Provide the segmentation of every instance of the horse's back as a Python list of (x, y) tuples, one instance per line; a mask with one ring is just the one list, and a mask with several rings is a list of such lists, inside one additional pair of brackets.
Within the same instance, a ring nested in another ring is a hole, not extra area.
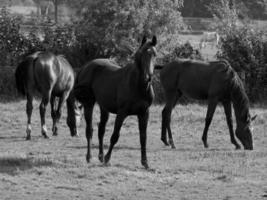
[(79, 72), (77, 76), (77, 81), (76, 81), (78, 85), (87, 85), (89, 86), (95, 78), (97, 79), (103, 77), (101, 76), (105, 76), (107, 78), (108, 75), (113, 73), (113, 72), (118, 70), (120, 67), (112, 61), (111, 61), (108, 59), (96, 59), (91, 61), (86, 64), (82, 68)]
[[(118, 104), (121, 98), (119, 94), (121, 89), (129, 86), (127, 80), (129, 80), (130, 72), (132, 68), (131, 66), (127, 66), (122, 68), (113, 61), (108, 59), (95, 59), (84, 66), (81, 70), (77, 76), (74, 89), (74, 92), (77, 99), (82, 102), (92, 102), (96, 101), (100, 105), (110, 112), (115, 113), (117, 112)], [(126, 92), (131, 92), (130, 89)]]
[(91, 97), (97, 98), (99, 95), (100, 97), (102, 93), (109, 94), (107, 93), (112, 92), (116, 91), (117, 76), (116, 73), (117, 70), (121, 69), (115, 62), (108, 59), (96, 59), (91, 61), (84, 65), (77, 75), (75, 85), (75, 96), (82, 101), (90, 100)]
[(71, 90), (73, 87), (75, 79), (75, 73), (72, 67), (69, 62), (68, 62), (64, 56), (60, 55), (58, 55), (57, 58), (57, 64), (53, 66), (58, 69), (56, 69), (58, 73), (57, 74), (57, 83), (56, 81), (55, 89), (63, 90), (63, 89), (67, 90)]
[(43, 52), (38, 55), (34, 62), (34, 69), (35, 79), (37, 83), (38, 89), (42, 92), (49, 90), (53, 90), (51, 91), (56, 95), (61, 95), (64, 91), (69, 90), (71, 90), (74, 84), (74, 73), (71, 66), (65, 58), (61, 56), (57, 56), (49, 52)]
[(230, 78), (229, 75), (229, 71), (233, 71), (228, 64), (222, 61), (208, 62), (189, 60), (183, 60), (181, 61), (176, 61), (171, 63), (167, 66), (163, 81), (168, 82), (172, 85), (175, 85), (176, 90), (180, 90), (184, 94), (189, 97), (196, 99), (206, 99), (220, 94), (224, 95), (227, 84)]

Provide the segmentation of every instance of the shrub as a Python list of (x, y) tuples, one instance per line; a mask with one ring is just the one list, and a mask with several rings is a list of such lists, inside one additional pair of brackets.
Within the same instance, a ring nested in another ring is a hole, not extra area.
[(227, 32), (227, 34), (221, 38), (221, 43), (220, 50), (217, 56), (220, 57), (225, 58), (229, 61), (232, 66), (239, 74), (244, 83), (249, 97), (252, 102), (262, 100), (267, 98), (267, 87), (266, 89), (267, 81), (267, 59), (266, 55), (267, 51), (267, 43), (263, 37), (263, 33), (255, 30), (248, 26), (243, 26), (234, 28)]
[(236, 2), (232, 0), (232, 6), (228, 0), (220, 0), (217, 2), (214, 1), (210, 8), (213, 12), (215, 21), (214, 28), (219, 31), (221, 38), (219, 50), (216, 57), (227, 59), (235, 70), (237, 71), (243, 81), (244, 81), (246, 90), (249, 97), (252, 102), (266, 100), (267, 96), (267, 69), (266, 62), (267, 44), (263, 32), (254, 29), (250, 20), (242, 10), (240, 5)]
[(24, 52), (26, 47), (24, 46), (25, 38), (19, 32), (20, 28), (19, 23), (20, 25), (20, 21), (18, 18), (10, 16), (5, 7), (3, 7), (0, 12), (0, 64), (5, 65), (10, 65), (14, 64), (20, 55)]
[(149, 0), (145, 1), (131, 0), (127, 0), (123, 1), (119, 0), (100, 0), (85, 4), (80, 20), (76, 22), (76, 35), (80, 51), (88, 55), (87, 60), (93, 59), (99, 57), (116, 57), (119, 63), (128, 61), (132, 53), (138, 48), (139, 41), (143, 36), (145, 34), (149, 36), (156, 34), (158, 37), (158, 49), (170, 49), (170, 45), (178, 45), (177, 34), (184, 26), (179, 10), (182, 5), (183, 0), (168, 1), (170, 0)]

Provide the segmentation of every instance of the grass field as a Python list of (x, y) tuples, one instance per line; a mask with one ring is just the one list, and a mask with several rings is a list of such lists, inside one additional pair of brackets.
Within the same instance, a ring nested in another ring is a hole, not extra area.
[[(198, 199), (202, 200), (267, 199), (267, 109), (261, 108), (253, 108), (250, 113), (259, 115), (254, 125), (254, 141), (255, 151), (234, 150), (234, 145), (231, 145), (223, 111), (221, 107), (217, 108), (210, 130), (208, 140), (210, 145), (210, 149), (204, 149), (201, 139), (206, 107), (197, 105), (177, 106), (173, 114), (172, 128), (173, 126), (176, 149), (171, 149), (163, 145), (160, 140), (160, 115), (162, 106), (152, 106), (148, 129), (148, 140), (147, 145), (149, 162), (151, 170), (144, 170), (140, 163), (140, 150), (138, 130), (135, 117), (128, 117), (123, 126), (120, 139), (113, 152), (110, 166), (103, 166), (97, 159), (98, 151), (97, 130), (96, 126), (99, 119), (99, 113), (96, 106), (94, 117), (93, 157), (92, 162), (88, 164), (85, 160), (86, 146), (86, 140), (84, 134), (85, 123), (80, 124), (80, 138), (71, 138), (65, 122), (66, 116), (65, 111), (60, 124), (59, 136), (46, 140), (40, 136), (40, 122), (37, 102), (34, 103), (32, 141), (25, 141), (26, 116), (25, 111), (25, 101), (9, 103), (1, 103), (0, 134), (0, 199), (25, 199), (29, 200), (44, 199), (133, 199), (176, 199), (187, 200)], [(105, 152), (107, 149), (114, 122), (114, 116), (110, 117), (105, 138)], [(50, 114), (47, 114), (47, 126), (51, 127)], [(48, 132), (51, 136), (51, 128)]]

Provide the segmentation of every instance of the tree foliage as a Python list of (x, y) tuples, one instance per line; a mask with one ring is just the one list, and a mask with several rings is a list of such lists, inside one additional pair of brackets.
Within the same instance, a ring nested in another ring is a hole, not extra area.
[(180, 13), (178, 10), (182, 5), (182, 0), (175, 0), (173, 1), (165, 0), (99, 0), (97, 1), (89, 2), (84, 8), (80, 20), (76, 27), (77, 33), (77, 38), (81, 44), (89, 44), (96, 49), (94, 57), (103, 57), (116, 56), (119, 52), (122, 57), (132, 52), (136, 47), (137, 41), (145, 34), (149, 36), (156, 34), (160, 39), (160, 43), (161, 47), (171, 46), (169, 44), (177, 44), (178, 32), (180, 30), (184, 27)]
[(19, 33), (20, 29), (20, 25), (19, 27), (20, 22), (19, 18), (13, 17), (12, 18), (5, 7), (4, 6), (1, 10), (0, 15), (0, 59), (2, 63), (6, 64), (11, 62), (18, 56), (19, 52), (23, 52), (24, 50), (24, 44), (23, 46), (24, 37)]
[(266, 87), (267, 83), (267, 61), (266, 57), (267, 49), (267, 43), (265, 39), (262, 31), (255, 30), (250, 23), (250, 21), (245, 18), (242, 20), (238, 17), (239, 13), (238, 8), (241, 8), (235, 5), (231, 6), (227, 0), (220, 0), (219, 3), (213, 4), (211, 8), (213, 9), (216, 22), (217, 29), (220, 33), (220, 46), (219, 51), (217, 54), (218, 57), (227, 59), (231, 64), (231, 65), (239, 74), (241, 78), (244, 82), (246, 86), (247, 92), (251, 100), (254, 101), (260, 100), (267, 97), (267, 91)]
[[(238, 5), (238, 6), (242, 11), (241, 18), (243, 14), (244, 14), (248, 16), (253, 19), (267, 19), (267, 12), (266, 14), (267, 8), (267, 0), (252, 0), (254, 1), (246, 0), (228, 0), (227, 3)], [(183, 16), (186, 17), (211, 17), (213, 16), (213, 12), (209, 9), (210, 4), (215, 4), (220, 2), (217, 0), (187, 0), (185, 1), (184, 2), (184, 6), (181, 10)]]

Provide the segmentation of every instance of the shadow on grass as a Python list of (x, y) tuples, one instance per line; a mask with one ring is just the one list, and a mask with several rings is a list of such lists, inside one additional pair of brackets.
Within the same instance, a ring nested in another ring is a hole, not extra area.
[(24, 158), (20, 157), (0, 157), (0, 173), (5, 173), (13, 176), (19, 174), (20, 171), (25, 171), (35, 167), (48, 167), (53, 165), (53, 162), (50, 160), (46, 158), (39, 159), (35, 159), (28, 157)]
[[(116, 147), (115, 145), (113, 149), (116, 150), (122, 149), (127, 150), (132, 150), (137, 151), (135, 150), (140, 150), (140, 149), (139, 145), (138, 147), (132, 147), (124, 145), (117, 145)], [(66, 148), (77, 149), (87, 149), (87, 146), (69, 146)], [(99, 147), (98, 143), (96, 146), (96, 144), (92, 144), (91, 147), (91, 149), (98, 149)], [(107, 149), (109, 148), (109, 144), (105, 144), (103, 145), (104, 149), (108, 150)]]
[(0, 136), (0, 140), (9, 140), (13, 142), (33, 142), (37, 141), (44, 138), (42, 137), (44, 136), (38, 135), (40, 136), (31, 136), (31, 140), (26, 140), (26, 133), (25, 136)]
[(24, 139), (25, 141), (25, 137), (19, 136), (0, 136), (0, 140), (9, 139), (18, 139), (16, 140), (20, 139)]

